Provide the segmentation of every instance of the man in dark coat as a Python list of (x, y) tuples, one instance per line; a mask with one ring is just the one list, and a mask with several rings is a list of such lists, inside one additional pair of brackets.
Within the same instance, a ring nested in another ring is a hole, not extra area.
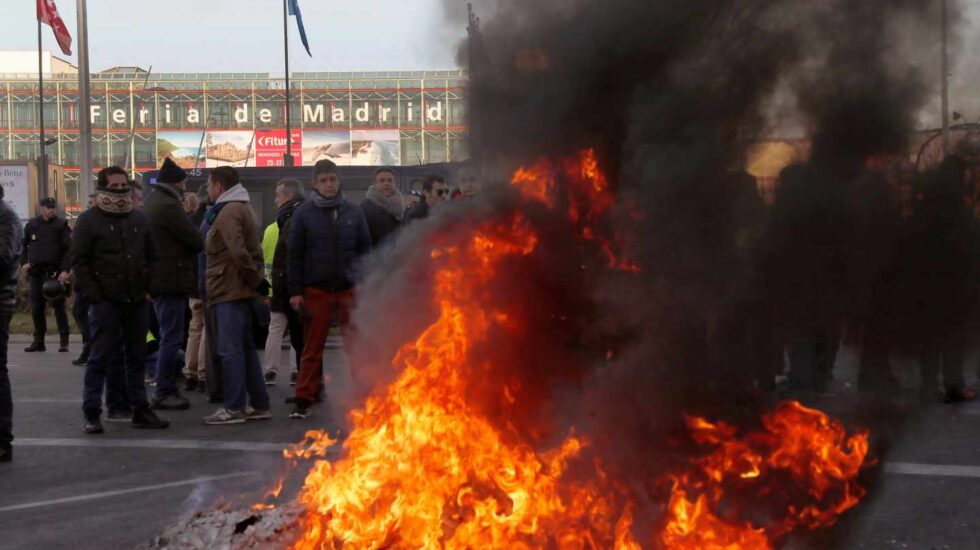
[(18, 259), (21, 253), (23, 235), (18, 216), (3, 200), (4, 192), (0, 185), (0, 463), (11, 461), (13, 456), (12, 445), (13, 438), (12, 429), (12, 392), (7, 367), (7, 356), (10, 321), (15, 310), (15, 298), (17, 287)]
[(320, 390), (323, 350), (334, 316), (338, 317), (342, 332), (346, 333), (349, 322), (349, 311), (353, 304), (357, 262), (359, 257), (370, 249), (372, 243), (367, 221), (360, 208), (345, 200), (337, 167), (330, 160), (321, 160), (315, 165), (313, 187), (310, 199), (298, 208), (293, 216), (288, 236), (287, 265), (287, 287), (291, 307), (298, 313), (305, 316), (305, 328), (303, 352), (295, 396), (296, 407), (289, 417), (300, 419), (306, 418)]
[(188, 218), (182, 204), (182, 195), (186, 188), (186, 173), (169, 158), (165, 158), (156, 183), (144, 201), (144, 210), (150, 222), (151, 232), (158, 257), (150, 277), (150, 290), (161, 334), (156, 366), (156, 392), (150, 404), (154, 409), (188, 409), (191, 403), (180, 395), (177, 380), (179, 369), (178, 355), (185, 338), (185, 320), (189, 297), (198, 297), (197, 280), (197, 255), (203, 248), (203, 241), (198, 230)]
[(149, 276), (155, 266), (157, 255), (147, 217), (141, 210), (134, 208), (133, 197), (125, 170), (112, 165), (99, 172), (96, 206), (81, 214), (76, 223), (72, 251), (72, 265), (80, 291), (89, 302), (92, 337), (91, 354), (85, 371), (83, 400), (84, 432), (94, 434), (103, 432), (101, 420), (103, 387), (109, 370), (124, 369), (128, 411), (110, 411), (110, 416), (130, 413), (133, 428), (166, 428), (170, 423), (158, 418), (149, 407), (144, 384), (147, 326), (149, 317)]
[(406, 219), (411, 220), (425, 219), (429, 216), (432, 208), (436, 207), (448, 199), (450, 191), (442, 175), (435, 174), (427, 174), (423, 180), (422, 189), (422, 196), (419, 202), (410, 209), (406, 215)]
[[(78, 366), (86, 366), (90, 352), (91, 340), (91, 333), (88, 315), (89, 305), (78, 289), (77, 281), (72, 276), (73, 282), (73, 296), (72, 315), (81, 334), (83, 346), (82, 351), (79, 357), (72, 361), (72, 364)], [(96, 194), (92, 192), (88, 198), (86, 209), (90, 209), (94, 207)]]
[(402, 196), (395, 186), (395, 175), (393, 170), (389, 168), (380, 168), (375, 171), (374, 182), (367, 192), (366, 198), (361, 204), (361, 209), (369, 227), (371, 239), (374, 246), (378, 246), (390, 235), (396, 231), (404, 218), (405, 210), (405, 204)]
[[(34, 331), (32, 344), (23, 351), (28, 352), (46, 352), (44, 340), (47, 328), (45, 309), (47, 301), (42, 292), (42, 287), (45, 281), (57, 278), (63, 285), (69, 281), (69, 252), (71, 245), (71, 231), (66, 220), (57, 215), (55, 199), (49, 197), (42, 200), (40, 204), (41, 213), (29, 221), (24, 230), (25, 239), (22, 260), (23, 269), (30, 276), (30, 293)], [(55, 314), (60, 336), (59, 352), (68, 352), (69, 328), (64, 298), (50, 301)]]
[(287, 268), (288, 256), (288, 238), (293, 216), (297, 209), (304, 201), (303, 189), (301, 183), (295, 180), (286, 179), (279, 182), (276, 188), (276, 202), (280, 205), (276, 222), (279, 230), (279, 235), (272, 260), (271, 280), (272, 290), (270, 305), (272, 312), (285, 314), (290, 343), (295, 353), (297, 373), (293, 375), (292, 384), (298, 379), (298, 373), (303, 351), (303, 325), (301, 317), (289, 304)]

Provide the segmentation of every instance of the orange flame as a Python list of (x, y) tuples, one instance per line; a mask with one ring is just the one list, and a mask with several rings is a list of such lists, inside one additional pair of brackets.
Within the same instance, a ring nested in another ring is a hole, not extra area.
[(618, 255), (614, 250), (624, 246), (615, 244), (595, 230), (596, 223), (614, 207), (616, 201), (607, 179), (599, 166), (599, 162), (593, 149), (586, 149), (556, 165), (549, 158), (541, 158), (531, 166), (518, 168), (512, 176), (511, 184), (518, 188), (526, 199), (542, 203), (551, 210), (557, 209), (558, 176), (562, 176), (566, 193), (564, 199), (567, 204), (566, 216), (575, 227), (577, 236), (584, 241), (596, 243), (605, 257), (608, 268), (631, 272), (640, 272), (639, 267), (633, 262)]
[[(858, 504), (865, 492), (856, 482), (861, 469), (867, 465), (868, 432), (861, 432), (848, 436), (841, 424), (819, 411), (807, 408), (797, 402), (786, 402), (762, 419), (763, 430), (738, 437), (734, 428), (723, 423), (712, 423), (702, 418), (688, 417), (687, 423), (695, 442), (716, 447), (710, 454), (693, 459), (691, 471), (670, 476), (673, 490), (667, 508), (667, 522), (660, 539), (664, 546), (673, 549), (699, 549), (772, 548), (779, 537), (798, 529), (815, 529), (833, 525), (839, 515)], [(720, 510), (729, 502), (733, 491), (739, 491), (760, 499), (774, 498), (777, 491), (785, 501), (778, 517), (770, 517), (764, 526), (754, 526), (749, 521), (722, 519)]]
[[(388, 389), (368, 399), (363, 409), (352, 413), (353, 430), (344, 444), (347, 457), (334, 463), (318, 460), (308, 475), (299, 499), (309, 512), (305, 517), (304, 532), (294, 549), (335, 548), (539, 548), (551, 540), (575, 541), (598, 540), (610, 547), (613, 534), (592, 533), (589, 516), (613, 513), (589, 487), (562, 486), (560, 480), (569, 463), (588, 442), (572, 435), (557, 449), (540, 455), (524, 443), (511, 444), (501, 431), (471, 411), (464, 399), (467, 378), (477, 375), (479, 366), (466, 364), (467, 351), (494, 323), (507, 322), (506, 315), (481, 307), (478, 299), (502, 258), (530, 254), (538, 244), (536, 236), (525, 219), (517, 217), (508, 223), (481, 227), (461, 245), (440, 248), (430, 256), (438, 265), (434, 274), (438, 318), (416, 341), (403, 347), (393, 362), (402, 374)], [(309, 433), (304, 447), (292, 451), (291, 456), (322, 456), (334, 441), (323, 434)], [(623, 548), (628, 548), (628, 520), (621, 520), (617, 535)]]
[[(513, 330), (520, 322), (518, 311), (502, 311), (488, 291), (502, 263), (534, 254), (539, 237), (528, 217), (516, 213), (506, 218), (481, 222), (468, 234), (454, 234), (427, 255), (432, 268), (433, 302), (438, 317), (414, 341), (403, 345), (392, 362), (399, 378), (374, 392), (361, 408), (350, 413), (352, 429), (343, 444), (343, 458), (330, 463), (325, 456), (338, 441), (323, 432), (309, 431), (303, 442), (283, 452), (290, 460), (315, 459), (297, 500), (305, 508), (300, 535), (292, 547), (299, 550), (408, 548), (482, 549), (486, 548), (531, 549), (542, 548), (640, 550), (641, 544), (634, 538), (633, 505), (625, 490), (606, 474), (596, 457), (589, 469), (584, 457), (590, 441), (572, 432), (555, 448), (541, 453), (523, 440), (512, 427), (492, 424), (465, 397), (474, 384), (483, 384), (489, 368), (469, 352), (496, 328)], [(687, 420), (697, 442), (718, 447), (713, 453), (693, 460), (691, 471), (668, 477), (674, 484), (662, 533), (650, 533), (650, 539), (667, 548), (768, 548), (774, 538), (799, 527), (814, 528), (832, 523), (831, 515), (852, 507), (863, 494), (854, 480), (867, 452), (867, 434), (850, 437), (844, 446), (842, 429), (820, 412), (789, 404), (763, 420), (766, 431), (737, 440), (735, 428), (695, 417)], [(568, 216), (581, 240), (597, 242), (609, 256), (611, 268), (624, 269), (633, 265), (613, 255), (611, 240), (603, 240), (596, 224), (616, 203), (593, 152), (586, 151), (557, 165), (546, 159), (516, 171), (512, 180), (526, 200), (540, 203), (553, 212)], [(792, 510), (791, 517), (774, 526), (753, 527), (749, 522), (722, 517), (717, 508), (730, 485), (766, 481), (772, 471), (790, 471), (814, 504)], [(512, 403), (521, 395), (500, 383), (500, 401)], [(559, 177), (568, 196), (557, 196)]]

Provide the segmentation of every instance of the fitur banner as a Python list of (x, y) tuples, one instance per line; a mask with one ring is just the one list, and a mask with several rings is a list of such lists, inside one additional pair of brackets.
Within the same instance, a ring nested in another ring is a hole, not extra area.
[[(283, 156), (286, 152), (286, 134), (284, 129), (248, 131), (240, 130), (200, 131), (162, 131), (157, 133), (157, 165), (161, 165), (164, 158), (169, 157), (184, 169), (209, 168), (221, 166), (246, 167), (274, 167), (283, 165)], [(358, 166), (401, 165), (399, 131), (394, 129), (376, 130), (305, 130), (295, 129), (292, 133), (292, 149), (294, 157), (304, 166), (312, 166), (319, 160), (328, 159), (341, 166)]]

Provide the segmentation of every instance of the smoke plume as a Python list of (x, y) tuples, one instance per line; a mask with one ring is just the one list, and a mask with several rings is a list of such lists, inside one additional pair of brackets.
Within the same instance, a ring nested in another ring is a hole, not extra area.
[[(471, 140), (484, 177), (485, 198), (477, 203), (460, 205), (403, 232), (394, 248), (371, 260), (356, 317), (359, 330), (355, 376), (368, 388), (392, 378), (384, 360), (433, 318), (425, 261), (434, 243), (446, 244), (481, 220), (501, 219), (519, 204), (506, 176), (543, 156), (558, 160), (592, 147), (615, 190), (617, 205), (602, 221), (609, 234), (624, 236), (625, 253), (641, 268), (638, 274), (606, 269), (596, 255), (568, 238), (570, 227), (545, 209), (523, 211), (541, 229), (537, 255), (505, 266), (487, 293), (503, 312), (519, 312), (527, 331), (489, 338), (472, 353), (485, 368), (474, 382), (473, 406), (537, 444), (551, 444), (572, 425), (594, 439), (612, 473), (633, 491), (636, 502), (655, 500), (651, 481), (672, 458), (665, 448), (686, 413), (708, 414), (738, 422), (755, 417), (783, 356), (775, 337), (833, 329), (846, 317), (861, 323), (882, 315), (880, 292), (873, 291), (898, 240), (896, 207), (885, 174), (873, 168), (875, 158), (902, 153), (936, 83), (923, 70), (922, 56), (902, 55), (925, 37), (937, 36), (938, 12), (932, 3), (915, 0), (618, 0), (501, 0), (479, 4), (481, 43), (462, 46), (459, 57), (464, 63), (476, 52), (471, 74)], [(809, 162), (785, 170), (775, 204), (768, 210), (743, 167), (748, 147), (786, 121), (773, 119), (773, 104), (788, 105), (813, 145)], [(518, 405), (501, 403), (494, 388), (506, 385)], [(447, 0), (447, 13), (458, 22), (460, 2)]]

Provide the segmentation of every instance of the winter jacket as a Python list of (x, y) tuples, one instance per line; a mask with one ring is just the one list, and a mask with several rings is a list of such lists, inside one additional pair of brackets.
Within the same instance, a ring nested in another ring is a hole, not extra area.
[(405, 216), (406, 220), (418, 220), (427, 218), (430, 212), (430, 208), (424, 196), (417, 203), (409, 209)]
[(71, 250), (71, 265), (81, 294), (91, 303), (106, 301), (126, 303), (137, 303), (144, 300), (149, 290), (150, 275), (157, 261), (157, 255), (151, 232), (149, 221), (143, 211), (137, 209), (125, 214), (111, 214), (97, 208), (91, 208), (80, 215), (75, 224), (75, 232)]
[(313, 287), (330, 292), (341, 292), (353, 288), (357, 279), (356, 264), (359, 256), (370, 250), (372, 242), (367, 222), (360, 208), (346, 201), (336, 208), (320, 208), (311, 201), (307, 201), (297, 209), (293, 217), (288, 237), (287, 282), (289, 296), (301, 296), (306, 287)]
[(376, 246), (380, 244), (385, 238), (396, 231), (400, 225), (400, 221), (393, 215), (382, 207), (367, 198), (362, 202), (360, 207), (367, 222), (372, 243)]
[(71, 231), (66, 220), (56, 217), (45, 221), (40, 215), (29, 220), (23, 231), (24, 236), (23, 253), (21, 259), (21, 265), (29, 263), (32, 267), (30, 271), (32, 275), (44, 276), (44, 272), (63, 271), (68, 271), (70, 267)]
[(21, 255), (23, 242), (23, 230), (17, 215), (4, 200), (0, 200), (0, 314), (11, 315), (15, 312), (15, 300), (17, 288), (18, 270), (18, 260)]
[[(207, 254), (203, 249), (198, 255), (198, 267), (197, 271), (198, 277), (198, 293), (201, 300), (207, 305), (207, 281), (206, 277), (207, 263)], [(202, 238), (202, 242), (206, 242), (207, 236), (210, 231), (211, 226), (203, 220), (198, 231)]]
[(207, 235), (205, 249), (207, 255), (206, 286), (208, 306), (236, 300), (253, 299), (258, 296), (257, 289), (263, 279), (264, 268), (259, 229), (248, 203), (250, 195), (240, 183), (226, 191), (218, 200), (216, 206), (221, 207)]
[(192, 223), (184, 211), (181, 203), (179, 190), (166, 183), (157, 183), (144, 200), (144, 210), (150, 222), (151, 231), (159, 258), (151, 277), (150, 292), (155, 295), (173, 294), (198, 297), (197, 278), (197, 255), (203, 248), (203, 241), (198, 230)]
[(272, 272), (272, 264), (279, 236), (279, 228), (278, 223), (274, 222), (267, 226), (263, 234), (262, 247), (264, 262), (264, 274), (265, 278), (271, 280)]
[(266, 256), (266, 262), (271, 261), (271, 271), (270, 280), (272, 288), (270, 303), (270, 310), (278, 312), (285, 311), (289, 306), (289, 294), (287, 282), (288, 248), (288, 237), (292, 223), (293, 216), (303, 200), (295, 199), (281, 206), (275, 225), (278, 229), (277, 240), (272, 256)]

